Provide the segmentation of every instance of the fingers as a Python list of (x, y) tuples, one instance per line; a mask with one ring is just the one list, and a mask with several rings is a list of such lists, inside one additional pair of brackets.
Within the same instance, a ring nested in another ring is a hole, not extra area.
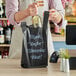
[(32, 8), (36, 8), (36, 3), (32, 3), (34, 4), (30, 4), (29, 7)]
[(50, 11), (49, 16), (49, 20), (50, 20), (54, 21), (56, 16), (56, 11), (54, 10), (50, 10), (49, 13)]
[(50, 14), (50, 18), (53, 20), (57, 19), (58, 15), (58, 14), (59, 13), (55, 12)]
[(37, 12), (35, 8), (34, 9), (30, 9), (30, 16), (34, 16), (38, 13)]
[(37, 7), (36, 3), (32, 3), (34, 4), (29, 5), (28, 9), (29, 8), (30, 17), (31, 16), (35, 16), (37, 13)]
[(56, 10), (54, 9), (49, 10), (50, 14), (49, 15), (49, 20), (53, 21), (53, 22), (57, 23), (61, 20), (61, 16), (59, 12)]

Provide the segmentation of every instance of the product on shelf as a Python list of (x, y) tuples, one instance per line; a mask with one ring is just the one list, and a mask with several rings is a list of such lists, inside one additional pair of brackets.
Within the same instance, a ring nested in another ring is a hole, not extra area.
[(1, 25), (0, 30), (0, 35), (1, 39), (0, 37), (0, 43), (10, 44), (11, 43), (11, 39), (13, 28), (13, 24), (12, 26), (8, 20), (4, 21), (5, 20), (0, 20), (0, 27)]
[(0, 18), (2, 18), (3, 12), (2, 4), (0, 4)]
[(3, 27), (0, 27), (0, 43), (3, 44), (4, 42), (4, 31)]
[(0, 18), (5, 18), (6, 17), (5, 10), (5, 4), (3, 0), (0, 0)]
[(11, 42), (11, 38), (12, 32), (9, 21), (7, 21), (7, 26), (5, 30), (5, 42), (6, 44), (10, 44)]
[(3, 11), (2, 17), (5, 18), (6, 18), (5, 6), (4, 2), (2, 5)]

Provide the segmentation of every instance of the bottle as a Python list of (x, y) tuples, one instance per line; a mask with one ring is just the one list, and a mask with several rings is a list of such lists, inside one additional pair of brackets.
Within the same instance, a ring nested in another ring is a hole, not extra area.
[[(32, 23), (36, 29), (36, 27), (42, 27), (41, 24), (41, 19), (39, 15), (38, 14), (38, 5), (37, 8), (37, 15), (32, 17)], [(35, 0), (34, 0), (34, 4), (35, 2), (37, 5), (37, 1)]]
[(0, 27), (0, 44), (3, 44), (4, 42), (4, 31), (3, 27)]
[(2, 3), (3, 14), (2, 15), (3, 18), (7, 18), (6, 17), (5, 5), (6, 4)]
[(2, 4), (3, 2), (4, 1), (0, 0), (0, 18), (2, 18), (3, 12)]
[(36, 27), (41, 27), (41, 23), (40, 16), (36, 15), (37, 16), (33, 16), (32, 21), (32, 23), (36, 29)]
[(9, 21), (7, 19), (7, 26), (5, 30), (5, 42), (6, 44), (10, 44), (11, 42), (11, 30)]

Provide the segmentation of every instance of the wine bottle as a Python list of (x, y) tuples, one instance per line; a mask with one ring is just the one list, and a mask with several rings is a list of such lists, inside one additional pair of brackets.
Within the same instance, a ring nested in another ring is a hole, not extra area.
[(3, 11), (2, 4), (3, 4), (3, 0), (0, 0), (0, 18), (2, 18)]
[(40, 16), (36, 15), (37, 16), (33, 16), (32, 21), (32, 23), (36, 29), (36, 27), (41, 27), (41, 23)]
[(2, 6), (2, 4), (0, 4), (0, 18), (2, 18), (3, 11)]
[(0, 44), (3, 44), (4, 42), (4, 30), (2, 26), (0, 24)]
[(3, 18), (7, 18), (6, 17), (5, 5), (6, 4), (2, 3), (3, 14), (2, 15)]
[[(37, 11), (37, 15), (33, 16), (32, 19), (32, 23), (36, 29), (36, 27), (41, 27), (41, 19), (39, 15), (38, 14), (38, 8), (36, 4)], [(34, 0), (34, 4), (35, 2), (37, 4), (36, 0)]]
[(7, 21), (7, 26), (5, 32), (5, 42), (6, 44), (10, 44), (11, 42), (11, 30), (9, 21)]

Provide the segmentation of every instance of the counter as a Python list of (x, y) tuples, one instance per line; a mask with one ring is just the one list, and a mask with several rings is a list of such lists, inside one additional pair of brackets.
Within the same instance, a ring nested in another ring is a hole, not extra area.
[(0, 62), (0, 76), (76, 76), (76, 70), (71, 70), (70, 73), (68, 73), (60, 72), (59, 67), (59, 63), (55, 64), (56, 63), (52, 64), (54, 63), (49, 63), (48, 67), (46, 68), (37, 68), (25, 69), (21, 68), (20, 63), (20, 59), (1, 59)]

